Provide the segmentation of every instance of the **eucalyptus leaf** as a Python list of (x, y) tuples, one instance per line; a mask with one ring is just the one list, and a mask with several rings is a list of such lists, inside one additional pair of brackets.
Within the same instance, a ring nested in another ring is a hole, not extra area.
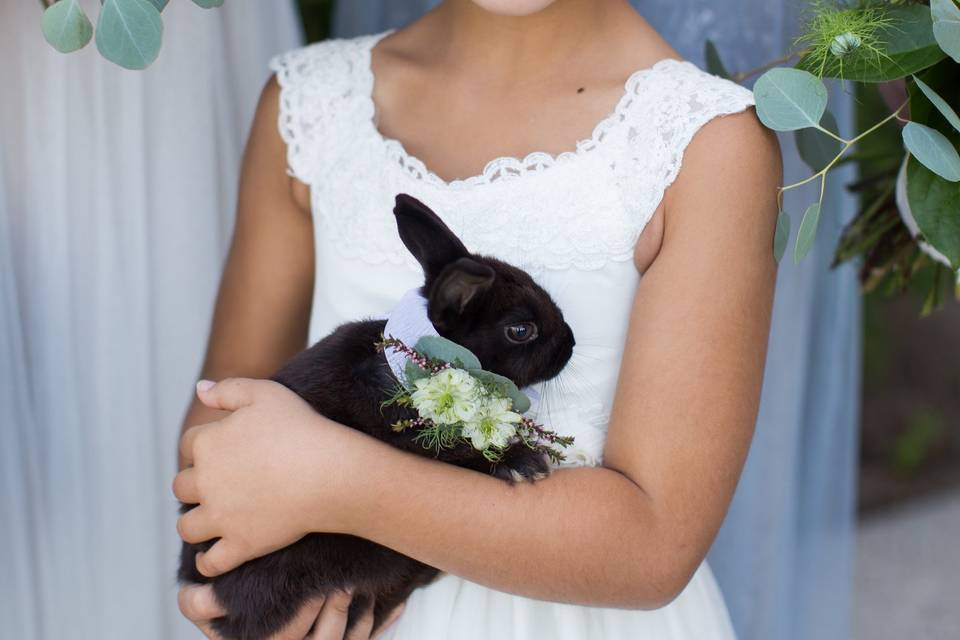
[(908, 160), (907, 171), (907, 195), (910, 208), (923, 239), (949, 260), (955, 270), (960, 268), (960, 183), (947, 181), (938, 176), (912, 157)]
[(785, 253), (789, 239), (791, 223), (789, 215), (784, 211), (780, 211), (777, 220), (774, 238), (774, 245), (773, 247), (775, 260), (779, 263)]
[(960, 182), (960, 154), (946, 136), (931, 127), (914, 122), (909, 122), (904, 128), (902, 134), (905, 145), (910, 152), (917, 160), (939, 176), (951, 182)]
[(827, 89), (820, 79), (808, 72), (791, 68), (773, 68), (758, 79), (754, 87), (754, 93), (757, 113), (762, 122), (769, 128), (779, 131), (791, 131), (816, 126), (820, 121), (826, 109), (828, 98)]
[(440, 336), (423, 336), (417, 342), (414, 349), (430, 358), (447, 362), (459, 368), (468, 369), (480, 369), (482, 365), (477, 357), (469, 350), (454, 342)]
[(957, 62), (960, 62), (960, 10), (953, 0), (931, 0), (930, 8), (933, 24), (933, 32), (936, 40), (942, 50)]
[(928, 85), (917, 77), (914, 77), (914, 81), (926, 97), (958, 132), (960, 132), (960, 117), (952, 107), (938, 94)]
[(478, 380), (486, 384), (494, 386), (501, 394), (510, 398), (512, 402), (512, 410), (518, 413), (524, 413), (530, 409), (531, 403), (529, 398), (519, 390), (517, 386), (512, 381), (507, 378), (491, 372), (478, 368), (472, 368), (467, 370), (469, 374)]
[(796, 263), (798, 263), (808, 254), (814, 243), (819, 222), (821, 210), (821, 203), (818, 202), (809, 206), (806, 211), (802, 219), (798, 232), (794, 257)]
[(56, 50), (62, 53), (70, 53), (83, 48), (89, 43), (93, 36), (93, 26), (77, 0), (60, 0), (45, 10), (42, 19), (42, 31), (45, 38)]
[[(816, 128), (806, 128), (795, 131), (795, 136), (799, 154), (805, 163), (815, 172), (819, 172), (829, 164), (843, 150), (844, 144)], [(829, 110), (824, 113), (820, 125), (833, 133), (838, 133), (838, 126), (835, 118)]]
[(704, 54), (707, 71), (712, 74), (727, 79), (731, 77), (723, 62), (716, 46), (712, 40), (708, 39), (705, 43), (705, 49)]
[[(911, 75), (929, 67), (944, 59), (945, 55), (934, 36), (933, 23), (930, 10), (923, 4), (887, 7), (883, 12), (889, 23), (876, 31), (877, 51), (862, 47), (843, 57), (829, 56), (823, 69), (823, 77), (842, 78), (852, 81), (874, 83), (885, 82)], [(798, 63), (796, 67), (819, 74), (823, 60), (807, 54)]]
[(159, 54), (162, 41), (163, 24), (159, 9), (149, 0), (104, 0), (98, 22), (96, 36), (97, 47), (104, 57), (122, 67), (133, 70), (144, 69), (154, 62)]
[(193, 0), (195, 4), (203, 8), (207, 9), (219, 7), (224, 4), (224, 0)]
[(412, 388), (414, 383), (421, 378), (426, 378), (430, 376), (430, 372), (422, 368), (411, 360), (408, 360), (405, 365), (404, 370), (404, 376), (407, 388)]
[(150, 0), (158, 10), (162, 12), (167, 5), (169, 0)]

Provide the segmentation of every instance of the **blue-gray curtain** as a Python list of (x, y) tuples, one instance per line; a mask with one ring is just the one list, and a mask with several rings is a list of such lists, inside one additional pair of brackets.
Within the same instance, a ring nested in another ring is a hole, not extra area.
[[(859, 344), (860, 310), (854, 272), (848, 268), (830, 271), (831, 251), (844, 221), (853, 214), (854, 202), (842, 188), (852, 175), (838, 171), (827, 189), (825, 214), (815, 249), (798, 268), (786, 258), (781, 265), (762, 403), (754, 443), (730, 512), (709, 557), (725, 594), (736, 627), (742, 640), (845, 640), (850, 637), (849, 613), (852, 576), (855, 482), (859, 385)], [(701, 64), (704, 39), (714, 39), (729, 69), (750, 69), (788, 52), (804, 3), (763, 0), (633, 0), (638, 9), (683, 56)], [(374, 32), (408, 23), (435, 4), (437, 0), (352, 0), (338, 3), (334, 32), (341, 37)], [(810, 175), (797, 156), (791, 137), (783, 137), (787, 183)], [(852, 117), (851, 101), (841, 92), (835, 92), (831, 109), (849, 133)], [(796, 230), (803, 209), (818, 196), (811, 190), (786, 198)]]

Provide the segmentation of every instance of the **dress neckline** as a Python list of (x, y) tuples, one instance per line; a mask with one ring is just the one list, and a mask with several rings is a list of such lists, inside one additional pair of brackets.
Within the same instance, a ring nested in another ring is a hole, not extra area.
[(377, 126), (377, 106), (374, 100), (375, 75), (372, 66), (372, 52), (378, 42), (395, 31), (391, 29), (368, 37), (361, 48), (362, 59), (357, 66), (360, 77), (359, 94), (364, 103), (361, 119), (375, 141), (381, 146), (391, 162), (410, 178), (426, 183), (438, 188), (453, 189), (469, 187), (520, 178), (528, 174), (541, 172), (554, 166), (574, 160), (597, 148), (610, 130), (624, 121), (625, 115), (640, 95), (640, 85), (659, 72), (667, 69), (694, 65), (688, 61), (665, 57), (650, 66), (634, 71), (625, 81), (623, 91), (613, 110), (596, 124), (590, 136), (577, 141), (573, 149), (556, 154), (536, 150), (523, 157), (501, 156), (487, 162), (482, 172), (469, 177), (446, 180), (434, 172), (419, 158), (408, 152), (400, 140), (384, 135)]

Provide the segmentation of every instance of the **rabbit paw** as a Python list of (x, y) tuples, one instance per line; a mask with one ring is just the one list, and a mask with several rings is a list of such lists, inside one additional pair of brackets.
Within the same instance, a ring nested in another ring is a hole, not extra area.
[(543, 479), (550, 475), (550, 468), (546, 456), (530, 449), (525, 446), (519, 446), (506, 452), (503, 459), (496, 466), (492, 475), (511, 483), (534, 482)]

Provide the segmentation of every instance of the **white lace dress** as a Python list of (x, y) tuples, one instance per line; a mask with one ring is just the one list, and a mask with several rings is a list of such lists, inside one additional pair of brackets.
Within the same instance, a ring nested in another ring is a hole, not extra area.
[[(679, 171), (684, 149), (698, 129), (712, 118), (744, 110), (754, 103), (750, 91), (708, 74), (687, 62), (666, 60), (630, 76), (619, 104), (574, 151), (556, 156), (536, 152), (522, 159), (500, 158), (489, 163), (481, 175), (447, 183), (376, 129), (369, 51), (383, 35), (328, 41), (287, 53), (272, 62), (282, 88), (280, 122), (291, 174), (310, 186), (315, 227), (316, 279), (310, 331), (313, 342), (344, 321), (384, 315), (408, 289), (421, 284), (422, 272), (398, 239), (392, 209), (395, 194), (408, 192), (433, 208), (472, 251), (497, 257), (529, 271), (560, 305), (578, 341), (573, 358), (558, 378), (540, 387), (539, 421), (577, 440), (568, 464), (599, 465), (631, 307), (639, 276), (631, 260), (636, 240)], [(394, 640), (464, 640), (605, 639), (708, 640), (734, 637), (725, 606), (710, 570), (704, 562), (678, 599), (653, 612), (596, 608), (541, 601), (505, 594), (448, 574), (414, 593), (401, 620), (387, 636)]]

